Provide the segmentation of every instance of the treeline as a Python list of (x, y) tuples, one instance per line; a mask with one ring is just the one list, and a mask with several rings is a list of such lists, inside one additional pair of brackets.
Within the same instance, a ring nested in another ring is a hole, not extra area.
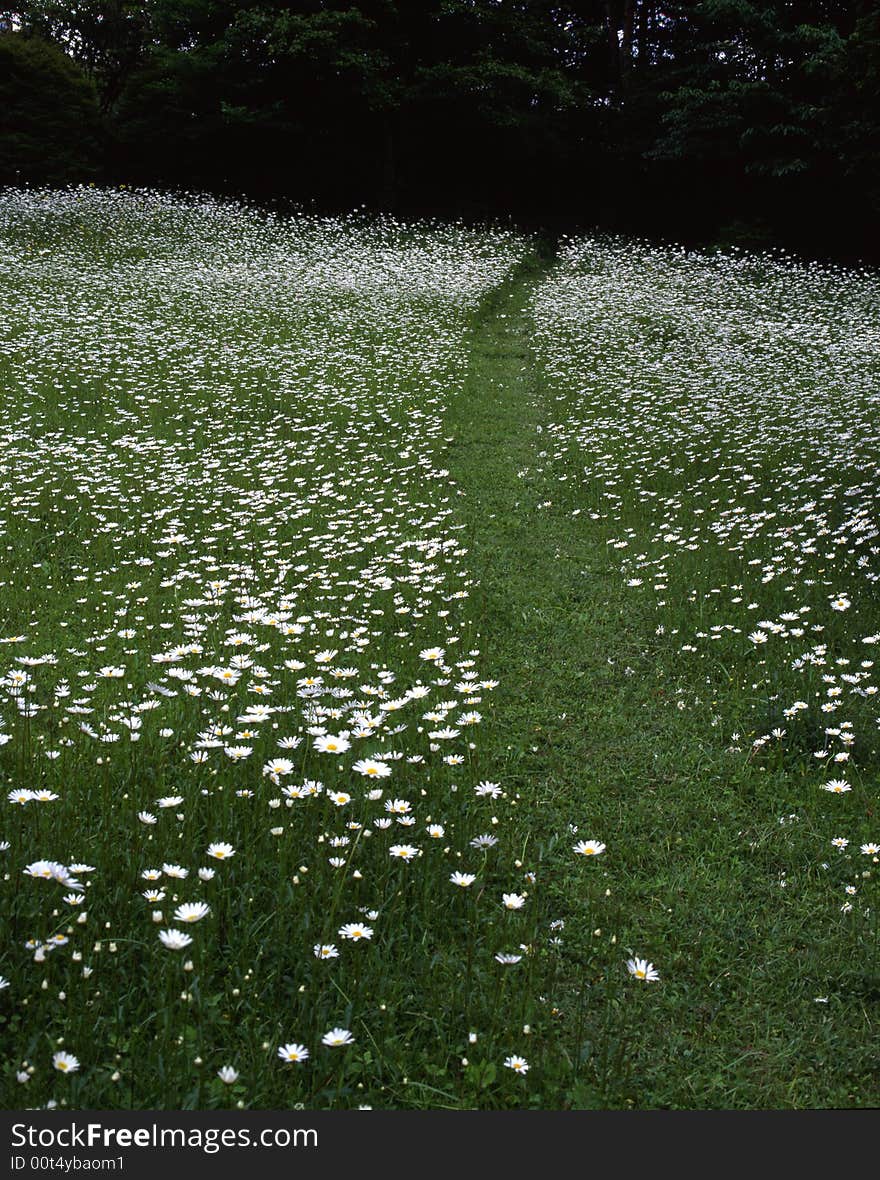
[(112, 181), (243, 192), (338, 208), (359, 204), (408, 212), (475, 215), (509, 213), (520, 219), (665, 233), (692, 240), (778, 241), (820, 252), (868, 256), (880, 205), (880, 7), (875, 0), (384, 0), (148, 0), (36, 0), (0, 17), (0, 182)]

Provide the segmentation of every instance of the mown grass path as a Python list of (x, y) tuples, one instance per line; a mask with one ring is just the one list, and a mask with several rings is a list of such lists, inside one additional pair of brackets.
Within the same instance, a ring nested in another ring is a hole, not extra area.
[[(875, 985), (828, 914), (828, 898), (807, 832), (780, 826), (787, 784), (730, 752), (709, 718), (718, 706), (705, 682), (687, 684), (655, 637), (656, 616), (621, 594), (620, 577), (600, 529), (572, 519), (563, 484), (545, 472), (541, 459), (543, 428), (563, 413), (530, 354), (529, 294), (553, 267), (551, 248), (538, 249), (486, 300), (475, 322), (467, 389), (450, 411), (447, 463), (463, 497), (459, 508), (468, 523), (471, 567), (481, 582), (476, 612), (486, 669), (501, 680), (486, 752), (508, 790), (522, 793), (521, 838), (529, 853), (566, 837), (568, 822), (578, 823), (577, 837), (606, 841), (603, 857), (542, 882), (565, 925), (562, 975), (553, 998), (568, 1054), (566, 1088), (543, 1096), (543, 1105), (670, 1107), (811, 1107), (869, 1105), (875, 1100), (870, 1027)], [(631, 953), (652, 959), (662, 973), (659, 985), (629, 981), (623, 962)], [(780, 888), (780, 874), (800, 863), (796, 890)]]

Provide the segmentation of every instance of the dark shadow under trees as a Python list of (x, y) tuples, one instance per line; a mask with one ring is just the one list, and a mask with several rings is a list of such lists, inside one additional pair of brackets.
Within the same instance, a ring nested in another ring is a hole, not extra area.
[(242, 193), (261, 199), (284, 199), (334, 211), (358, 205), (404, 213), (479, 217), (505, 215), (536, 225), (588, 226), (670, 236), (689, 242), (782, 243), (810, 253), (871, 258), (872, 227), (880, 207), (880, 14), (871, 0), (703, 0), (665, 4), (652, 0), (352, 0), (254, 3), (250, 0), (81, 0), (35, 0), (0, 20), (0, 62), (13, 61), (15, 73), (0, 71), (6, 101), (0, 128), (0, 183), (86, 179)]

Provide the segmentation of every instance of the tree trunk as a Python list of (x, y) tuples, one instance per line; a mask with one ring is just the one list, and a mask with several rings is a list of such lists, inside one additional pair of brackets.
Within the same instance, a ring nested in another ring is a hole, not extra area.
[(620, 44), (618, 36), (617, 4), (612, 0), (605, 0), (606, 30), (608, 40), (609, 60), (609, 79), (613, 90), (619, 90), (621, 73), (620, 50)]
[(636, 64), (639, 71), (643, 71), (651, 65), (650, 44), (651, 20), (654, 5), (648, 0), (642, 0), (638, 7), (638, 14), (636, 44)]
[(385, 211), (393, 211), (396, 205), (397, 189), (397, 182), (394, 135), (394, 131), (390, 115), (386, 114), (382, 121), (382, 167), (380, 201), (380, 207)]
[(622, 30), (620, 45), (620, 77), (622, 91), (627, 89), (633, 67), (634, 34), (636, 10), (636, 0), (624, 0)]

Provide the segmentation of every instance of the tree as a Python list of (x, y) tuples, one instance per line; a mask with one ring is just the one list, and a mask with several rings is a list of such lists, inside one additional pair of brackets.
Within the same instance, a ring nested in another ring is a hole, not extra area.
[(183, 168), (196, 164), (204, 178), (209, 156), (247, 177), (250, 185), (328, 199), (370, 200), (392, 208), (399, 200), (447, 202), (466, 176), (472, 197), (486, 199), (488, 190), (523, 191), (522, 176), (543, 171), (575, 147), (579, 95), (577, 34), (581, 26), (550, 0), (496, 3), (491, 0), (429, 0), (421, 4), (392, 0), (259, 3), (237, 0), (222, 5), (201, 0), (154, 0), (150, 21), (155, 40), (129, 78), (113, 115), (123, 141), (136, 142), (140, 161), (153, 143), (168, 163), (170, 143), (182, 146), (176, 158)]
[[(51, 40), (91, 77), (100, 100), (112, 175), (118, 180), (240, 190), (312, 201), (325, 208), (366, 204), (421, 213), (513, 213), (545, 219), (555, 214), (623, 229), (707, 238), (731, 220), (766, 224), (768, 232), (844, 238), (866, 230), (880, 208), (880, 18), (876, 0), (419, 0), (26, 0), (12, 17), (12, 26)], [(810, 212), (820, 202), (825, 210), (821, 225)]]
[(102, 111), (107, 112), (117, 100), (131, 71), (142, 58), (151, 37), (151, 4), (121, 0), (31, 0), (21, 8), (24, 29), (60, 46), (89, 73), (96, 86)]
[(0, 34), (0, 183), (65, 183), (95, 179), (100, 173), (99, 107), (94, 87), (83, 71), (58, 47), (41, 39), (18, 32)]

